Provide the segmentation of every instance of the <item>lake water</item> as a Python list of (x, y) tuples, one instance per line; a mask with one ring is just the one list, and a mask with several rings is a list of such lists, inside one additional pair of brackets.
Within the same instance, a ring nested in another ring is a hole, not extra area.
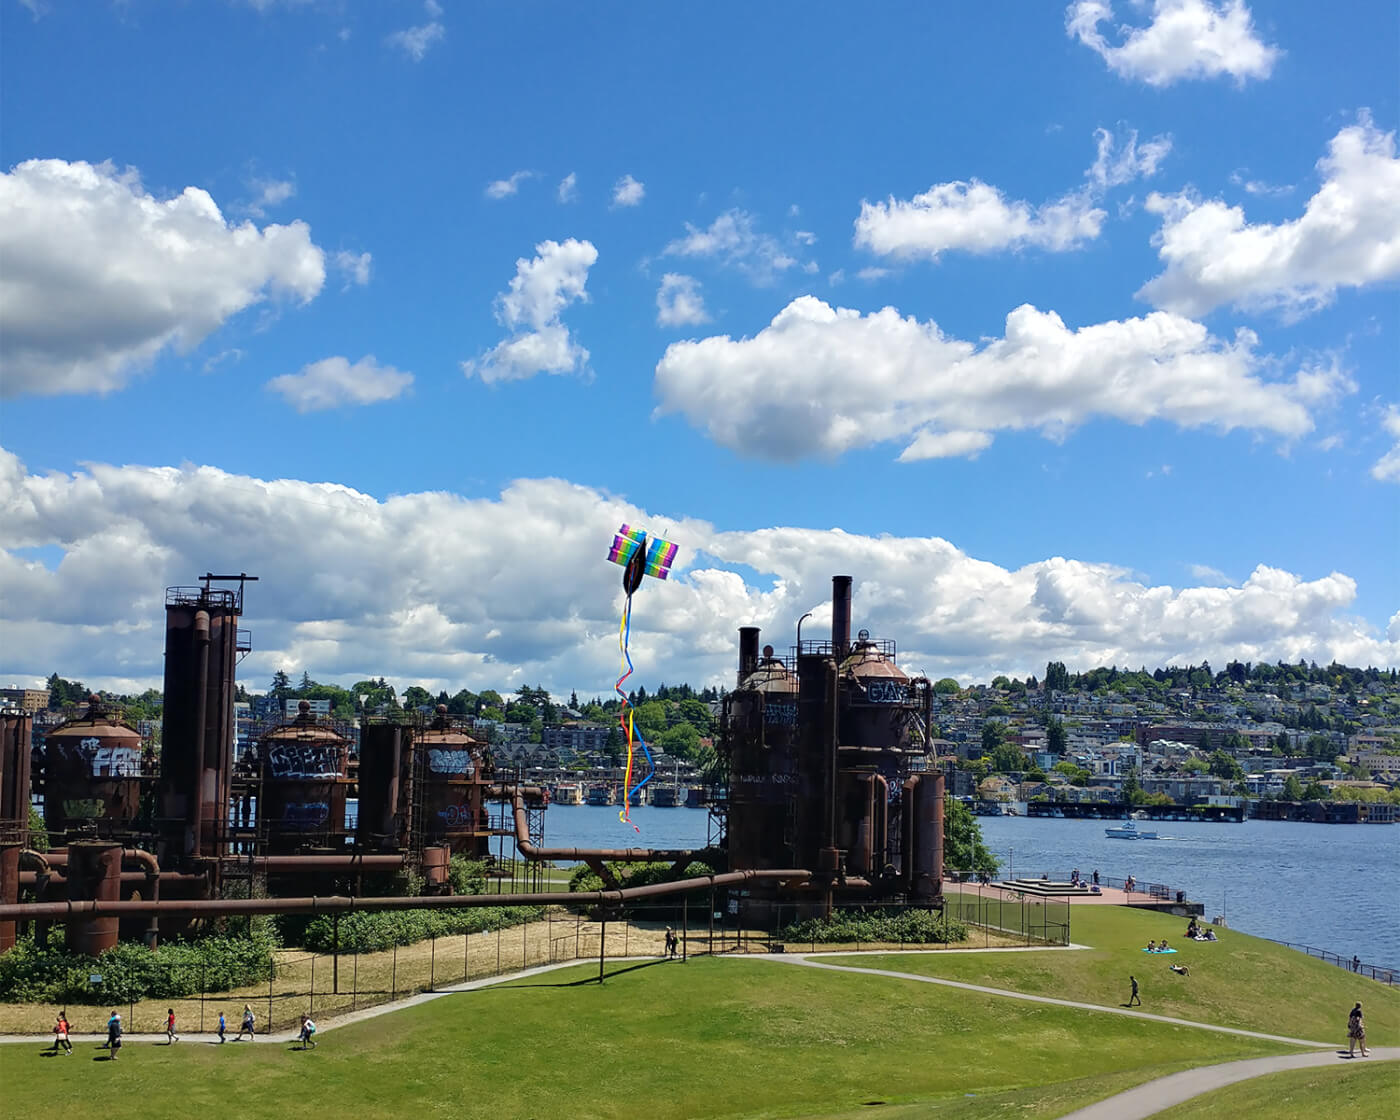
[[(1144, 822), (1141, 828), (1158, 832), (1158, 841), (1124, 841), (1105, 837), (1104, 827), (1119, 823), (1083, 820), (998, 817), (979, 819), (986, 844), (1002, 862), (1002, 877), (1066, 876), (1076, 867), (1086, 876), (1097, 868), (1102, 875), (1164, 884), (1203, 904), (1207, 920), (1222, 913), (1231, 927), (1262, 937), (1314, 946), (1380, 966), (1400, 967), (1400, 825), (1326, 825), (1255, 821), (1238, 824)], [(631, 811), (640, 833), (619, 821), (617, 808), (552, 805), (546, 814), (546, 845), (588, 847), (699, 847), (705, 845), (708, 812), (696, 809), (640, 807)]]

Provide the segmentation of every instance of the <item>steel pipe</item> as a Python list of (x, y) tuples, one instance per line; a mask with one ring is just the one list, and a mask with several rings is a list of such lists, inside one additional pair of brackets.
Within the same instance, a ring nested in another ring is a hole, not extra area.
[(593, 859), (628, 861), (657, 861), (685, 859), (695, 855), (695, 849), (676, 850), (635, 848), (619, 849), (553, 848), (538, 847), (530, 841), (523, 793), (517, 790), (512, 797), (517, 848), (524, 857), (531, 860), (565, 860), (583, 862)]
[(557, 904), (618, 905), (635, 900), (665, 896), (701, 889), (763, 881), (808, 881), (813, 873), (804, 869), (765, 869), (737, 871), (631, 888), (572, 893), (546, 892), (513, 894), (382, 897), (315, 896), (273, 899), (93, 900), (0, 905), (0, 919), (30, 920), (89, 921), (96, 919), (168, 914), (204, 917), (307, 913), (311, 914), (420, 909), (448, 909)]

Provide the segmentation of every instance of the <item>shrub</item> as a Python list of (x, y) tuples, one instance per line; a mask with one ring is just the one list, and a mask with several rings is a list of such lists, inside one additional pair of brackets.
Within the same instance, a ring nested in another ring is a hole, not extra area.
[[(168, 941), (153, 952), (137, 944), (122, 943), (94, 958), (63, 949), (42, 947), (27, 939), (0, 957), (0, 1000), (13, 1002), (106, 1003), (183, 997), (205, 991), (223, 991), (261, 982), (270, 975), (274, 942), (265, 937), (237, 938), (214, 937), (195, 942)], [(100, 985), (88, 983), (91, 973), (103, 976)]]
[(448, 880), (453, 893), (457, 895), (479, 894), (484, 892), (486, 866), (484, 861), (473, 861), (459, 855), (453, 855), (449, 861)]
[(869, 911), (841, 911), (824, 918), (808, 919), (791, 924), (778, 933), (779, 938), (796, 942), (841, 943), (867, 942), (902, 943), (947, 943), (966, 940), (967, 927), (938, 911), (917, 909), (880, 909)]
[[(366, 911), (351, 912), (342, 916), (339, 923), (339, 950), (343, 952), (372, 952), (411, 944), (433, 937), (444, 937), (505, 928), (543, 917), (544, 907), (494, 907), (452, 910), (440, 909), (423, 909), (372, 912)], [(321, 952), (331, 952), (336, 946), (334, 917), (328, 915), (317, 915), (308, 922), (298, 942), (305, 948)]]

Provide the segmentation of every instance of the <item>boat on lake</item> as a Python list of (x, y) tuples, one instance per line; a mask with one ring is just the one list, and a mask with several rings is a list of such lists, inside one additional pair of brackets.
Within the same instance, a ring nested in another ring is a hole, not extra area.
[(575, 806), (584, 804), (584, 796), (583, 789), (578, 783), (557, 783), (553, 789), (553, 803), (560, 805), (568, 805)]
[(600, 784), (589, 787), (586, 800), (588, 805), (597, 806), (606, 806), (614, 804), (615, 798), (612, 785)]
[(1134, 821), (1128, 820), (1124, 825), (1117, 827), (1105, 828), (1105, 837), (1132, 840), (1158, 840), (1158, 834), (1154, 831), (1138, 830)]

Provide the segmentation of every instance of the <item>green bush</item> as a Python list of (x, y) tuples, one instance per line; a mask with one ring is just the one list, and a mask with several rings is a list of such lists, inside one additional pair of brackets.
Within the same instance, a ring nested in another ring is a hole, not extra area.
[(881, 909), (861, 912), (853, 911), (838, 912), (824, 918), (808, 919), (791, 924), (779, 932), (778, 937), (785, 941), (827, 943), (879, 942), (888, 943), (948, 943), (966, 940), (967, 927), (938, 911), (915, 909)]
[[(544, 907), (485, 907), (469, 909), (423, 909), (377, 912), (361, 911), (344, 914), (339, 920), (339, 949), (343, 952), (372, 952), (415, 943), (433, 937), (444, 937), (504, 928), (542, 918)], [(331, 951), (336, 945), (334, 918), (329, 915), (317, 915), (306, 923), (298, 942), (306, 948), (321, 952)]]
[[(264, 981), (270, 974), (275, 943), (266, 937), (242, 938), (211, 937), (197, 942), (167, 942), (153, 952), (139, 945), (124, 942), (94, 958), (62, 949), (37, 946), (32, 940), (21, 941), (14, 949), (0, 956), (0, 1001), (94, 1004), (183, 997), (205, 991), (223, 991)], [(103, 979), (97, 986), (89, 983), (89, 974), (100, 974)]]
[(485, 890), (486, 866), (484, 861), (468, 859), (459, 855), (453, 855), (449, 863), (448, 878), (453, 894), (460, 895), (482, 894)]

